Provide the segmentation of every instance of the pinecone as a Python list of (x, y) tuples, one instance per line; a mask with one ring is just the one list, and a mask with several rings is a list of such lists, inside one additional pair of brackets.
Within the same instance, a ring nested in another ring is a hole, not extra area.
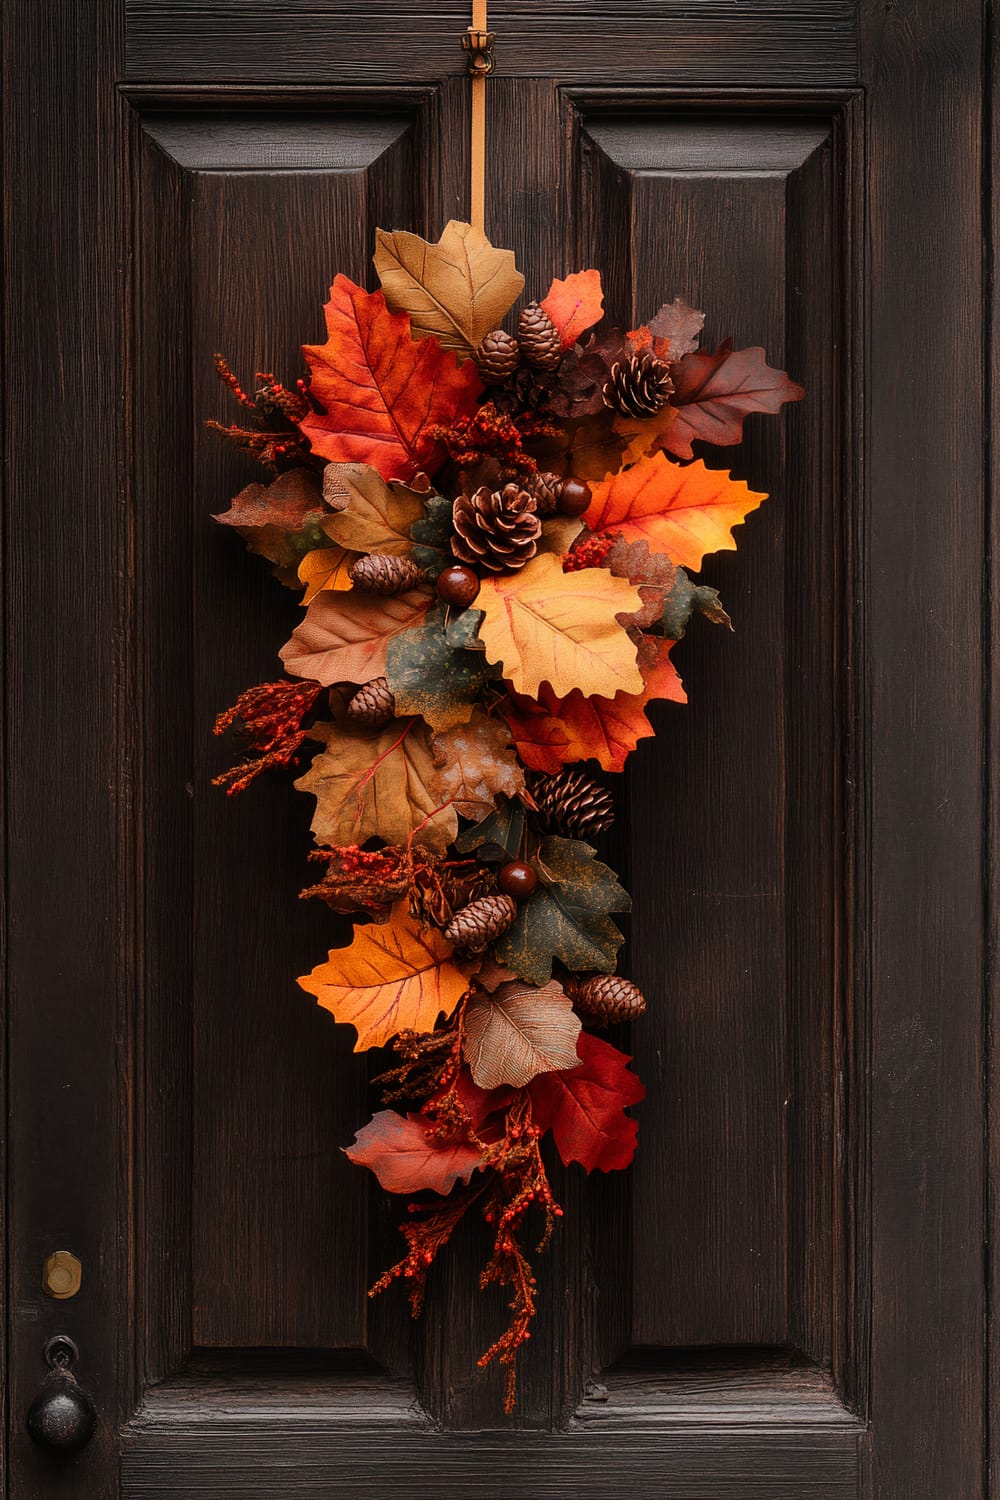
[(542, 415), (547, 412), (554, 395), (559, 389), (559, 370), (544, 370), (521, 364), (503, 384), (493, 388), (491, 399), (498, 410), (515, 417), (524, 412), (531, 412)]
[(520, 347), (517, 339), (499, 328), (487, 334), (473, 354), (474, 362), (484, 382), (491, 384), (503, 382), (513, 375), (520, 362)]
[(531, 491), (535, 498), (537, 513), (543, 516), (551, 515), (557, 510), (562, 488), (562, 478), (554, 472), (537, 472), (531, 479)]
[(586, 838), (606, 831), (613, 823), (613, 797), (610, 791), (582, 773), (568, 768), (553, 776), (536, 776), (532, 778), (531, 789), (539, 809), (549, 828), (559, 834), (571, 837)]
[(473, 954), (482, 952), (497, 938), (507, 931), (513, 923), (517, 914), (517, 903), (510, 897), (503, 894), (485, 896), (472, 902), (457, 913), (445, 929), (445, 937), (456, 949)]
[(347, 705), (346, 712), (349, 718), (370, 728), (377, 729), (388, 723), (395, 716), (395, 702), (394, 697), (385, 676), (374, 679), (358, 689)]
[(413, 588), (425, 580), (426, 572), (410, 559), (404, 557), (384, 554), (370, 554), (355, 561), (347, 572), (352, 582), (361, 589), (385, 595), (395, 595)]
[(582, 1017), (596, 1025), (608, 1025), (618, 1022), (635, 1020), (645, 1012), (648, 1004), (637, 986), (621, 976), (596, 974), (584, 979), (575, 978), (564, 983), (565, 991)]
[(673, 386), (668, 365), (647, 350), (612, 365), (609, 379), (602, 390), (606, 406), (639, 420), (653, 416), (666, 405)]
[(470, 496), (460, 495), (453, 505), (453, 523), (456, 534), (452, 539), (452, 551), (462, 561), (495, 573), (518, 572), (536, 553), (541, 527), (534, 496), (515, 483), (508, 483), (500, 491), (491, 491), (488, 486), (481, 486)]
[(518, 336), (521, 352), (525, 360), (531, 365), (544, 370), (553, 370), (561, 360), (560, 336), (558, 330), (548, 315), (536, 301), (525, 306), (520, 315), (518, 327)]

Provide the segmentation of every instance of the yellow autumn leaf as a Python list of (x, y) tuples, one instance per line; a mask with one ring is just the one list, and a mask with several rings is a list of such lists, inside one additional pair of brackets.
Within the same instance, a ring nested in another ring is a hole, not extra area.
[(302, 604), (308, 605), (322, 591), (342, 591), (350, 589), (352, 585), (348, 572), (351, 565), (361, 554), (336, 546), (323, 548), (316, 548), (306, 553), (298, 567), (298, 578), (305, 588)]
[(442, 853), (457, 833), (457, 818), (432, 757), (427, 728), (418, 719), (394, 720), (375, 734), (347, 733), (331, 725), (313, 727), (312, 736), (326, 740), (326, 748), (314, 757), (308, 770), (294, 783), (298, 789), (315, 795), (317, 803), (312, 826), (317, 843), (325, 845), (362, 844), (374, 835), (391, 844), (405, 844), (410, 840)]
[(513, 252), (494, 248), (481, 230), (460, 221), (449, 221), (436, 245), (408, 232), (377, 230), (374, 261), (389, 308), (410, 314), (413, 338), (436, 337), (443, 347), (467, 356), (478, 346), (485, 334), (496, 328), (524, 287), (524, 278), (516, 269)]
[(450, 946), (436, 929), (421, 930), (408, 914), (405, 900), (394, 905), (389, 923), (356, 927), (350, 947), (330, 951), (327, 960), (297, 982), (340, 1022), (355, 1026), (358, 1036), (355, 1052), (382, 1046), (401, 1030), (432, 1031), (440, 1015), (449, 1016), (468, 986), (468, 978), (453, 958)]
[(586, 696), (614, 697), (617, 692), (638, 693), (644, 684), (637, 660), (637, 647), (615, 617), (638, 610), (642, 603), (637, 587), (599, 567), (564, 573), (559, 557), (540, 553), (518, 573), (484, 579), (474, 605), (484, 613), (479, 632), (489, 662), (502, 664), (503, 673), (518, 692), (534, 698), (543, 682), (549, 683), (557, 697), (564, 697), (577, 688)]

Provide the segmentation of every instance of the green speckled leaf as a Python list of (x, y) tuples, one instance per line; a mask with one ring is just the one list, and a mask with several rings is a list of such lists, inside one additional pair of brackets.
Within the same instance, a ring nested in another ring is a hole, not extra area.
[(608, 913), (629, 910), (630, 899), (609, 867), (594, 859), (594, 850), (584, 842), (551, 836), (543, 840), (535, 863), (544, 885), (522, 906), (513, 927), (494, 946), (497, 959), (531, 984), (544, 984), (551, 977), (553, 958), (559, 958), (571, 971), (613, 972), (622, 935)]
[(429, 577), (436, 578), (445, 566), (455, 560), (451, 550), (452, 522), (452, 501), (438, 494), (432, 494), (426, 499), (424, 515), (413, 522), (410, 533), (414, 544), (411, 554), (415, 562), (427, 571)]
[(401, 634), (392, 641), (386, 655), (386, 679), (395, 699), (395, 716), (421, 715), (434, 730), (439, 731), (470, 720), (473, 703), (485, 680), (486, 668), (482, 654), (452, 648), (443, 631), (443, 612), (435, 609), (427, 618), (430, 623)]
[(450, 646), (483, 652), (485, 647), (478, 637), (479, 626), (483, 618), (483, 612), (474, 608), (470, 608), (453, 614), (445, 626), (445, 634)]
[(509, 801), (455, 839), (455, 847), (459, 853), (467, 854), (479, 849), (480, 858), (488, 858), (487, 849), (498, 849), (505, 859), (518, 858), (525, 827), (525, 814), (523, 806), (519, 802)]
[(683, 568), (678, 568), (672, 589), (665, 599), (662, 616), (663, 633), (668, 639), (679, 640), (683, 637), (692, 614), (697, 611), (702, 614), (713, 623), (726, 625), (732, 630), (732, 624), (730, 618), (722, 606), (718, 591), (708, 586), (693, 584)]

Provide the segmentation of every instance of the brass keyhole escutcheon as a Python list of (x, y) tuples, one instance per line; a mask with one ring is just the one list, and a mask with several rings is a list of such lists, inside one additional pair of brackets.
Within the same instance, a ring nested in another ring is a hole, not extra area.
[(76, 1295), (80, 1288), (82, 1279), (82, 1263), (71, 1251), (57, 1250), (48, 1256), (44, 1263), (42, 1281), (43, 1288), (47, 1295), (56, 1300), (67, 1300)]

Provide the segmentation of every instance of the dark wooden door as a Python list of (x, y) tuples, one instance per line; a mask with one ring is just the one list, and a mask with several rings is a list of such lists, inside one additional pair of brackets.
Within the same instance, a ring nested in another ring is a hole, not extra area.
[[(266, 678), (292, 621), (279, 590), (208, 521), (250, 474), (200, 426), (219, 409), (210, 355), (295, 376), (335, 270), (365, 281), (376, 224), (433, 234), (468, 210), (464, 4), (234, 0), (6, 0), (6, 686), (9, 1422), (5, 1494), (15, 1497), (623, 1496), (724, 1500), (972, 1500), (987, 1493), (988, 1112), (986, 527), (988, 286), (984, 71), (991, 35), (979, 0), (600, 0), (493, 0), (499, 70), (489, 84), (488, 231), (515, 251), (531, 290), (587, 263), (603, 268), (612, 314), (630, 327), (675, 293), (710, 311), (707, 334), (764, 346), (809, 392), (784, 421), (750, 431), (739, 473), (775, 496), (706, 572), (738, 621), (736, 637), (703, 633), (678, 651), (694, 700), (634, 756), (617, 856), (636, 895), (631, 968), (654, 1003), (631, 1041), (648, 1088), (635, 1170), (617, 1180), (562, 1179), (567, 1217), (548, 1262), (516, 1420), (504, 1423), (495, 1378), (474, 1369), (499, 1311), (474, 1291), (475, 1244), (461, 1241), (412, 1334), (400, 1300), (367, 1303), (365, 1287), (394, 1254), (394, 1213), (338, 1151), (367, 1115), (363, 1059), (292, 981), (328, 929), (293, 898), (304, 874), (305, 814), (285, 785), (259, 788), (252, 812), (212, 793), (211, 719), (245, 683)], [(23, 1428), (49, 1335), (69, 1334), (100, 1417), (95, 1440), (68, 1464), (36, 1450)], [(58, 1247), (81, 1257), (83, 1288), (64, 1303), (42, 1295), (42, 1261)]]

